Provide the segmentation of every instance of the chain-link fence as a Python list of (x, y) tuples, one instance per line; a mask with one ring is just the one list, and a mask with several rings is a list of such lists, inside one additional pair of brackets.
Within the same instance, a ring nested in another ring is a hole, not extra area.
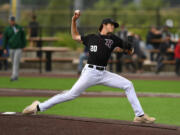
[[(160, 28), (166, 24), (166, 20), (170, 19), (171, 20), (173, 21), (173, 26), (170, 30), (174, 33), (180, 33), (179, 31), (180, 25), (180, 15), (179, 17), (178, 13), (180, 10), (179, 8), (168, 8), (162, 9), (158, 8), (154, 9), (134, 9), (112, 8), (114, 9), (99, 10), (95, 10), (87, 9), (82, 11), (81, 17), (79, 23), (79, 27), (80, 33), (91, 33), (98, 32), (98, 28), (103, 18), (105, 18), (109, 17), (115, 19), (121, 26), (121, 24), (125, 25), (128, 29), (128, 30), (141, 35), (142, 36), (144, 36), (147, 32), (149, 27), (153, 25), (158, 27)], [(63, 4), (59, 6), (54, 8), (45, 8), (47, 7), (43, 6), (40, 8), (34, 8), (26, 6), (21, 6), (21, 18), (18, 23), (22, 24), (27, 30), (28, 26), (28, 25), (31, 20), (32, 13), (33, 14), (37, 15), (37, 20), (39, 23), (42, 29), (42, 35), (47, 36), (55, 36), (57, 32), (58, 33), (70, 33), (71, 18), (73, 14), (73, 10), (72, 6), (64, 7), (63, 9)], [(6, 26), (8, 21), (9, 11), (7, 10), (0, 10), (0, 17), (2, 18), (0, 21), (0, 27), (4, 27)]]

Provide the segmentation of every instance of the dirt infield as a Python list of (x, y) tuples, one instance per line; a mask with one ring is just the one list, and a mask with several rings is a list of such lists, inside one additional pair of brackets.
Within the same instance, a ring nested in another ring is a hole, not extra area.
[[(175, 75), (158, 75), (151, 73), (147, 74), (149, 73), (134, 74), (130, 73), (121, 73), (123, 74), (118, 74), (126, 78), (131, 80), (131, 79), (148, 80), (170, 80), (179, 81), (180, 79), (180, 77), (179, 77)], [(35, 73), (25, 72), (21, 72), (20, 75), (22, 77), (44, 77), (61, 78), (78, 78), (79, 76), (75, 73), (45, 73), (47, 72), (43, 73)], [(7, 77), (11, 76), (11, 73), (10, 72), (0, 72), (0, 76), (9, 76)]]
[(139, 124), (131, 122), (125, 121), (116, 120), (94, 119), (83, 118), (73, 117), (67, 117), (57, 116), (43, 115), (25, 116), (20, 114), (10, 115), (6, 115), (0, 114), (0, 131), (1, 135), (179, 135), (180, 133), (180, 127), (174, 126), (163, 125), (155, 124)]
[[(0, 113), (0, 135), (180, 135), (180, 127), (176, 126), (163, 125), (157, 124), (139, 124), (127, 121), (100, 119), (85, 118), (71, 117), (67, 117), (47, 115), (39, 115), (25, 116), (18, 113), (14, 115), (5, 115)], [(64, 91), (50, 90), (34, 90), (14, 89), (10, 89), (0, 88), (0, 96), (32, 96), (50, 97)], [(85, 97), (125, 97), (125, 94), (120, 92), (85, 92), (80, 96)], [(165, 94), (155, 93), (157, 94), (151, 93), (136, 93), (140, 97), (165, 97), (180, 98), (180, 94)], [(176, 80), (180, 79), (175, 77), (173, 78), (156, 77), (152, 78), (148, 77), (143, 78), (136, 76), (129, 76), (126, 78), (137, 79), (142, 79), (165, 80)], [(52, 75), (51, 77), (78, 77), (76, 76), (66, 76)], [(48, 77), (50, 76), (43, 75), (39, 77)], [(28, 77), (32, 77), (29, 74)]]
[[(63, 92), (67, 92), (65, 91), (49, 90), (29, 90), (25, 89), (27, 90), (21, 89), (14, 89), (0, 88), (0, 96), (18, 96), (22, 97), (27, 96), (32, 97), (30, 96), (35, 97), (50, 97)], [(83, 92), (81, 95), (81, 97), (126, 97), (125, 93), (121, 92)], [(138, 97), (165, 97), (176, 98), (180, 98), (180, 94), (171, 94), (155, 93), (137, 93)]]

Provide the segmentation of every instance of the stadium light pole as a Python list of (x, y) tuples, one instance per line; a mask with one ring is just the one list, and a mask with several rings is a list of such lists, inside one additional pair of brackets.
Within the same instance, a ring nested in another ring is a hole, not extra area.
[[(81, 10), (82, 10), (83, 6), (83, 0), (74, 0), (74, 10), (78, 9)], [(80, 26), (80, 20), (78, 18), (77, 22), (77, 26)]]
[(139, 7), (141, 3), (141, 0), (134, 0), (134, 4)]
[(17, 23), (20, 19), (20, 15), (21, 5), (21, 0), (10, 0), (10, 6), (11, 4), (10, 8), (11, 6), (10, 11), (10, 17), (12, 15), (16, 17), (16, 19)]

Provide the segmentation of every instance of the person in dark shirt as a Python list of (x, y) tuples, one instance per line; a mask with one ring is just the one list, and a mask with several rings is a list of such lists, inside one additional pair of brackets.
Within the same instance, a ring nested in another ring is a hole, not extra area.
[[(32, 20), (29, 24), (29, 37), (32, 38), (37, 37), (39, 33), (39, 24), (36, 20), (36, 16), (34, 14), (32, 17)], [(30, 40), (30, 46), (35, 46), (34, 42), (33, 44), (33, 41)]]
[(180, 40), (179, 40), (175, 48), (175, 52), (176, 66), (175, 71), (177, 76), (180, 76)]
[(131, 37), (133, 40), (132, 45), (134, 49), (134, 53), (131, 55), (126, 55), (124, 56), (124, 60), (128, 60), (127, 61), (129, 60), (130, 62), (125, 63), (125, 67), (127, 71), (128, 69), (128, 72), (136, 73), (140, 73), (144, 70), (142, 69), (143, 65), (143, 62), (146, 58), (146, 56), (144, 52), (142, 50), (140, 46), (141, 38), (139, 35), (129, 32), (128, 35), (129, 39)]
[[(126, 29), (125, 24), (122, 24), (119, 31), (116, 33), (117, 36), (124, 41), (126, 40), (128, 34), (128, 30)], [(116, 72), (122, 72), (122, 68), (123, 60), (122, 62), (123, 53), (119, 52), (117, 53), (116, 54), (116, 61), (117, 59), (116, 68)]]
[[(147, 48), (148, 50), (159, 49), (160, 43), (161, 45), (161, 40), (162, 36), (161, 32), (158, 30), (153, 26), (152, 26), (149, 31), (147, 35), (146, 40)], [(150, 54), (150, 60), (152, 61), (156, 60), (158, 56), (155, 58), (154, 59), (154, 54), (152, 51)]]
[(134, 38), (134, 43), (133, 41), (134, 45), (133, 43), (134, 50), (133, 57), (132, 55), (133, 60), (136, 64), (136, 66), (137, 72), (141, 73), (143, 71), (142, 66), (143, 68), (143, 62), (146, 58), (146, 56), (144, 52), (142, 50), (140, 46), (141, 37), (139, 35), (135, 35)]
[[(3, 34), (0, 30), (0, 57), (4, 58), (9, 56), (9, 53), (5, 54), (4, 55), (3, 48)], [(7, 59), (2, 59), (4, 60), (0, 60), (0, 70), (4, 68), (4, 70), (8, 70), (8, 63)], [(8, 50), (8, 48), (6, 49)], [(8, 52), (9, 52), (10, 51), (8, 51)]]
[(89, 50), (88, 47), (85, 46), (84, 49), (83, 53), (80, 54), (79, 58), (78, 71), (78, 75), (80, 75), (83, 68), (83, 61), (88, 59), (89, 54)]
[(169, 30), (170, 26), (169, 28), (167, 25), (164, 25), (161, 31), (162, 35), (161, 33), (163, 39), (164, 38), (166, 38), (169, 34), (171, 36), (172, 35), (170, 31)]
[(76, 22), (80, 15), (80, 11), (75, 11), (73, 18), (72, 16), (71, 32), (72, 38), (77, 41), (82, 43), (89, 48), (89, 54), (88, 61), (83, 70), (79, 79), (69, 91), (65, 93), (57, 95), (42, 103), (38, 101), (33, 102), (30, 106), (26, 107), (23, 111), (23, 114), (33, 114), (37, 112), (38, 111), (44, 111), (56, 104), (64, 102), (70, 100), (74, 99), (77, 97), (84, 91), (89, 87), (96, 85), (103, 85), (124, 89), (128, 99), (130, 103), (131, 104), (135, 114), (134, 122), (145, 123), (153, 123), (156, 119), (145, 114), (140, 104), (135, 92), (132, 82), (123, 77), (116, 74), (110, 72), (106, 70), (107, 63), (112, 51), (116, 47), (118, 47), (123, 48), (124, 52), (129, 53), (127, 54), (132, 54), (132, 48), (128, 47), (128, 43), (124, 43), (120, 38), (111, 33), (115, 31), (113, 30), (119, 26), (119, 24), (113, 20), (109, 18), (103, 20), (99, 28), (99, 33), (97, 34), (90, 34), (85, 36), (81, 36), (77, 31)]
[(171, 47), (169, 46), (173, 45), (171, 41), (171, 35), (169, 34), (168, 33), (164, 39), (164, 41), (160, 44), (159, 49), (160, 50), (158, 59), (157, 60), (157, 64), (155, 73), (157, 74), (163, 69), (164, 65), (163, 60), (170, 60), (174, 59), (174, 55), (173, 57), (172, 54), (167, 53), (167, 50)]
[(134, 49), (134, 53), (131, 55), (123, 55), (123, 60), (125, 68), (127, 72), (136, 73), (137, 69), (135, 59), (134, 61), (133, 56), (137, 55), (135, 54), (136, 50), (135, 46), (136, 48), (135, 44), (136, 46), (136, 42), (137, 43), (134, 37), (134, 34), (132, 32), (128, 32), (128, 38), (131, 38), (133, 40), (132, 45)]

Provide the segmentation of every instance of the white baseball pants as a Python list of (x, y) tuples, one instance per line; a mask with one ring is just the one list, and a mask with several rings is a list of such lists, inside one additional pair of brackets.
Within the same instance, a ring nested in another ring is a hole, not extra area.
[(44, 111), (49, 108), (59, 103), (74, 99), (77, 97), (84, 91), (89, 87), (96, 85), (103, 85), (121, 89), (125, 90), (126, 95), (133, 109), (136, 116), (139, 116), (144, 114), (143, 110), (137, 97), (133, 86), (132, 82), (123, 77), (105, 70), (103, 71), (97, 70), (94, 65), (94, 68), (90, 68), (89, 69), (88, 64), (86, 64), (79, 79), (78, 80), (71, 89), (67, 92), (62, 94), (58, 94), (48, 100), (44, 102), (39, 104), (39, 107), (41, 111)]
[(18, 48), (20, 49), (10, 49), (10, 55), (12, 63), (12, 73), (11, 77), (12, 79), (18, 77), (19, 75), (19, 69), (20, 61), (22, 53), (22, 49)]

